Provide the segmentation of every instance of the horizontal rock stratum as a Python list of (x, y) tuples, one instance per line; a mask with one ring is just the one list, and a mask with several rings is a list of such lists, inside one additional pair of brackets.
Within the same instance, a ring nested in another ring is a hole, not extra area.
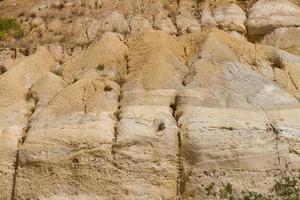
[[(0, 10), (3, 16), (16, 18), (23, 31), (22, 38), (10, 37), (8, 32), (3, 35), (0, 51), (0, 200), (149, 200), (190, 200), (223, 199), (240, 200), (232, 195), (252, 191), (252, 200), (266, 200), (258, 195), (270, 195), (274, 184), (284, 176), (298, 177), (300, 167), (300, 2), (296, 0), (213, 0), (168, 0), (164, 1), (132, 0), (121, 1), (105, 0), (2, 0), (0, 4)], [(279, 200), (287, 200), (282, 197), (275, 198)], [(294, 199), (300, 198), (300, 193)]]

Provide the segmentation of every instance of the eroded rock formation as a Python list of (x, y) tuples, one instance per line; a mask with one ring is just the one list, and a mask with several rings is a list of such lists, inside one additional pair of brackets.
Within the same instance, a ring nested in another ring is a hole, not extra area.
[(238, 193), (248, 190), (267, 195), (274, 182), (284, 175), (296, 176), (300, 168), (300, 78), (300, 9), (298, 1), (286, 0), (230, 1), (223, 0), (211, 1), (178, 0), (158, 1), (130, 0), (126, 1), (101, 0), (71, 1), (19, 1), (5, 0), (0, 2), (0, 10), (7, 16), (18, 15), (24, 29), (24, 38), (16, 40), (1, 41), (0, 64), (0, 199), (7, 200), (43, 199), (56, 200), (74, 199), (83, 200), (124, 199), (221, 199), (219, 195), (207, 195), (207, 185), (213, 183), (217, 189), (230, 182)]

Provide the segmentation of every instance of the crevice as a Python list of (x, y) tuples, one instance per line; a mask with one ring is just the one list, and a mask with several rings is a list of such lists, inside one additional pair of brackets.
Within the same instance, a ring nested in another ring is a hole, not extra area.
[(32, 117), (35, 112), (37, 106), (38, 100), (38, 98), (34, 95), (32, 91), (32, 87), (30, 88), (29, 88), (27, 93), (25, 96), (25, 101), (27, 102), (31, 102), (33, 103), (33, 107), (31, 108), (29, 116), (28, 116), (26, 125), (23, 129), (21, 135), (21, 136), (18, 141), (18, 145), (17, 143), (18, 148), (16, 152), (16, 159), (14, 165), (13, 183), (12, 188), (11, 196), (11, 200), (15, 200), (16, 182), (17, 177), (19, 169), (20, 163), (19, 153), (20, 151), (20, 147), (24, 144), (27, 137), (27, 135), (30, 129), (31, 129)]
[(180, 1), (182, 0), (177, 0), (176, 4), (177, 2), (177, 5), (175, 15), (171, 16), (171, 20), (172, 20), (174, 25), (176, 29), (176, 36), (179, 36), (179, 31), (177, 23), (177, 17), (179, 13), (178, 11), (180, 6)]
[(294, 81), (294, 80), (291, 75), (290, 72), (287, 72), (287, 74), (288, 76), (291, 81), (291, 82), (297, 91), (300, 91), (298, 87)]
[(185, 177), (183, 161), (182, 150), (182, 142), (181, 131), (181, 127), (179, 124), (179, 120), (181, 116), (181, 114), (179, 111), (178, 113), (179, 97), (180, 96), (176, 95), (174, 101), (170, 106), (170, 107), (172, 111), (172, 115), (176, 122), (177, 130), (178, 148), (177, 159), (178, 157), (178, 165), (177, 188), (177, 200), (182, 199), (185, 189)]
[(180, 130), (179, 130), (177, 134), (178, 140), (178, 160), (179, 164), (178, 173), (177, 192), (177, 198), (178, 200), (183, 198), (184, 193), (185, 189), (185, 175), (183, 162), (182, 149), (182, 140)]
[(122, 111), (121, 112), (122, 106), (123, 96), (123, 92), (122, 90), (123, 84), (119, 84), (120, 86), (120, 93), (118, 97), (118, 108), (116, 112), (115, 111), (114, 115), (116, 119), (116, 122), (114, 126), (114, 137), (112, 141), (111, 153), (113, 158), (113, 163), (117, 168), (116, 153), (116, 149), (115, 151), (117, 141), (118, 139), (119, 129), (121, 117)]
[(128, 75), (130, 72), (130, 65), (129, 64), (130, 60), (128, 55), (126, 53), (124, 56), (126, 63), (126, 74)]
[(281, 166), (281, 163), (279, 149), (278, 145), (279, 137), (280, 133), (281, 135), (281, 130), (277, 128), (275, 124), (271, 123), (269, 124), (271, 131), (272, 129), (272, 132), (276, 135), (275, 146), (276, 144), (277, 153), (277, 157), (279, 166)]
[(88, 41), (90, 42), (91, 41), (88, 33), (88, 29), (91, 27), (89, 26), (85, 29), (85, 33)]
[(19, 161), (19, 148), (16, 153), (16, 160), (14, 164), (14, 169), (15, 171), (13, 177), (13, 182), (11, 196), (11, 200), (15, 200), (15, 196), (16, 184), (16, 180), (18, 171)]
[(79, 122), (79, 124), (82, 124), (82, 122), (87, 114), (88, 113), (87, 108), (87, 89), (85, 87), (83, 88), (84, 92), (83, 95), (81, 101), (82, 99), (83, 108), (83, 112), (84, 112)]
[[(118, 74), (118, 79), (115, 81), (119, 84), (120, 90), (118, 98), (118, 107), (116, 112), (114, 112), (114, 114), (116, 121), (114, 127), (114, 137), (112, 141), (111, 152), (111, 153), (113, 160), (113, 165), (116, 167), (118, 167), (117, 163), (116, 152), (116, 148), (118, 139), (120, 124), (122, 112), (123, 94), (123, 86), (126, 80), (119, 75)], [(130, 60), (128, 55), (126, 54), (124, 57), (126, 62), (125, 66), (126, 68), (126, 75), (129, 74), (129, 62)], [(125, 44), (128, 49), (128, 46), (125, 41), (124, 45)], [(125, 40), (126, 42), (126, 39)]]
[[(118, 139), (120, 124), (122, 112), (123, 94), (123, 87), (125, 83), (126, 82), (124, 77), (122, 75), (118, 74), (118, 77), (116, 81), (119, 84), (120, 90), (118, 98), (118, 107), (116, 112), (114, 112), (114, 114), (116, 121), (114, 127), (114, 137), (112, 141), (111, 152), (111, 154), (113, 158), (113, 165), (117, 167), (118, 167), (117, 163), (116, 154), (116, 148)], [(130, 72), (130, 64), (129, 66), (130, 59), (128, 54), (124, 54), (125, 64), (126, 73), (125, 78)], [(124, 43), (128, 49), (127, 39), (127, 35), (125, 35)]]
[(31, 127), (32, 119), (32, 117), (36, 110), (37, 105), (39, 100), (37, 96), (36, 97), (32, 90), (32, 86), (28, 91), (26, 95), (25, 96), (25, 101), (34, 103), (33, 104), (33, 107), (31, 108), (30, 113), (27, 119), (27, 123), (19, 142), (20, 145), (23, 145), (27, 137), (27, 133), (28, 133)]
[[(264, 112), (266, 116), (268, 121), (267, 126), (267, 130), (274, 134), (275, 134), (275, 145), (277, 153), (277, 158), (279, 167), (281, 166), (281, 162), (279, 149), (278, 144), (280, 137), (281, 131), (271, 119), (268, 114), (264, 109), (265, 108), (261, 107), (262, 111)], [(287, 165), (286, 167), (288, 167)]]

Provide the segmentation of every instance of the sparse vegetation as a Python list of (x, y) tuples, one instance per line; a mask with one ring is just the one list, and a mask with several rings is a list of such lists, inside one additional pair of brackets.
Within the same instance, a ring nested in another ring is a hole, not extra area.
[(251, 191), (246, 191), (248, 192), (243, 192), (242, 196), (243, 194), (242, 200), (271, 200), (270, 197), (265, 196), (259, 193)]
[(209, 196), (216, 196), (217, 194), (214, 189), (215, 185), (216, 184), (212, 182), (212, 183), (205, 187), (206, 195)]
[(275, 184), (272, 190), (279, 198), (280, 196), (282, 200), (299, 200), (300, 198), (300, 190), (297, 186), (297, 184), (299, 177), (298, 178), (292, 177), (283, 177), (282, 179)]
[(228, 183), (222, 188), (217, 191), (215, 187), (215, 183), (210, 184), (205, 187), (206, 195), (216, 197), (216, 199), (235, 200), (300, 200), (300, 188), (298, 188), (298, 181), (300, 177), (294, 177), (284, 176), (284, 177), (277, 181), (274, 185), (269, 192), (269, 194), (261, 194), (257, 192), (253, 191), (243, 191), (240, 193), (236, 192), (231, 183)]
[(23, 37), (23, 31), (22, 31), (20, 23), (14, 18), (0, 17), (0, 40), (4, 40), (7, 38), (12, 37), (16, 39), (19, 39)]
[(227, 183), (224, 188), (220, 189), (219, 194), (220, 198), (223, 199), (227, 199), (231, 200), (234, 199), (233, 194), (233, 188), (232, 184), (228, 183)]
[(283, 58), (279, 53), (273, 52), (268, 58), (269, 62), (270, 62), (272, 67), (275, 68), (283, 69), (284, 67), (284, 62)]
[(96, 68), (98, 69), (96, 70), (103, 71), (105, 68), (106, 67), (102, 64), (98, 64)]
[(164, 122), (160, 123), (157, 130), (158, 132), (161, 131), (165, 130), (165, 128), (166, 128), (164, 123), (162, 123)]
[(104, 88), (105, 93), (106, 92), (109, 92), (113, 90), (111, 86), (110, 85), (106, 85)]

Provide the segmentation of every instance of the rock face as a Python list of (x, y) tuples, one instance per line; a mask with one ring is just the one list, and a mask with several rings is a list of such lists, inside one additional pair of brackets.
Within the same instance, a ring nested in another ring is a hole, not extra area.
[[(300, 21), (300, 8), (296, 1), (280, 0), (247, 2), (239, 1), (201, 1), (187, 0), (152, 1), (134, 0), (124, 1), (0, 1), (0, 11), (8, 15), (18, 11), (21, 5), (32, 13), (17, 14), (30, 27), (22, 39), (13, 41), (2, 41), (3, 47), (0, 51), (0, 199), (23, 200), (31, 199), (54, 200), (153, 199), (173, 200), (204, 199), (230, 199), (230, 194), (222, 192), (224, 187), (241, 196), (248, 191), (258, 195), (269, 195), (274, 184), (285, 175), (296, 177), (300, 167), (300, 33), (298, 26)], [(281, 196), (272, 199), (285, 200)], [(18, 48), (22, 43), (26, 48)], [(254, 37), (257, 43), (251, 43)]]
[(218, 26), (225, 30), (229, 30), (233, 31), (242, 32), (242, 33), (246, 32), (245, 24), (246, 20), (246, 16), (244, 12), (238, 5), (234, 4), (226, 4), (224, 5), (220, 5), (215, 8), (213, 12), (214, 19), (215, 19)]
[(250, 35), (260, 35), (265, 34), (277, 28), (282, 27), (291, 27), (300, 26), (300, 11), (298, 6), (290, 1), (280, 0), (260, 0), (249, 10), (249, 16), (247, 22), (248, 29)]

